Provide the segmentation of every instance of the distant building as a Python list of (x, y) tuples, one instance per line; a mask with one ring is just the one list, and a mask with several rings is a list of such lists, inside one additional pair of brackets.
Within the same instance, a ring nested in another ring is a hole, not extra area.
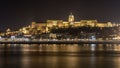
[(85, 20), (75, 21), (74, 15), (71, 13), (70, 14), (68, 17), (68, 21), (58, 20), (47, 20), (47, 22), (46, 23), (32, 22), (31, 27), (32, 28), (38, 28), (36, 29), (40, 30), (44, 32), (49, 32), (50, 29), (55, 28), (63, 28), (76, 27), (112, 27), (116, 25), (114, 23), (114, 25), (110, 22), (103, 23), (99, 22), (96, 20)]
[(46, 25), (46, 23), (36, 22), (32, 22), (31, 27), (32, 28), (34, 28), (40, 31), (45, 32), (46, 30), (47, 23)]
[(100, 23), (96, 20), (85, 20), (75, 21), (74, 17), (75, 16), (71, 13), (68, 18), (68, 21), (58, 20), (47, 20), (47, 27), (51, 27), (55, 26), (60, 27), (70, 27), (68, 26), (77, 27), (87, 26), (94, 27), (111, 27), (114, 25), (110, 22), (106, 23)]

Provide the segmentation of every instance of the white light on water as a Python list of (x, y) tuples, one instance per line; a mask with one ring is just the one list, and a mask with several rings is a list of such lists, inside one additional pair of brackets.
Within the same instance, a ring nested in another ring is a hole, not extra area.
[(96, 44), (91, 44), (90, 47), (91, 45), (91, 50), (94, 51), (95, 51)]

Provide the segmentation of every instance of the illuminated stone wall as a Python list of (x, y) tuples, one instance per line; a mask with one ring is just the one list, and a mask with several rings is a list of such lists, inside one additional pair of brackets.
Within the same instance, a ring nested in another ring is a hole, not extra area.
[[(45, 27), (51, 28), (55, 27), (62, 28), (67, 28), (71, 26), (70, 22), (61, 20), (47, 20), (47, 23), (38, 23), (32, 22), (32, 23), (31, 27), (34, 28), (34, 27), (38, 27), (42, 29), (45, 29)], [(105, 23), (100, 23), (96, 20), (83, 20), (79, 21), (73, 22), (75, 23), (71, 25), (74, 27), (81, 27), (85, 26), (94, 27), (113, 27), (113, 24), (111, 22)]]

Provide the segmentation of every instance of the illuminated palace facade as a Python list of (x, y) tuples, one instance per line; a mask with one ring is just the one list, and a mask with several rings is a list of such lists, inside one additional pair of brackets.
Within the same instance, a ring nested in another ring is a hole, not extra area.
[(74, 15), (71, 13), (68, 18), (68, 21), (58, 20), (47, 20), (47, 23), (43, 23), (39, 22), (41, 23), (37, 22), (31, 22), (33, 23), (29, 26), (32, 28), (37, 28), (37, 29), (42, 31), (45, 32), (49, 32), (50, 29), (55, 27), (56, 28), (65, 28), (74, 27), (72, 28), (77, 27), (87, 27), (85, 26), (94, 27), (101, 27), (102, 28), (107, 27), (111, 27), (116, 26), (110, 22), (103, 23), (99, 22), (96, 20), (85, 20), (75, 21)]

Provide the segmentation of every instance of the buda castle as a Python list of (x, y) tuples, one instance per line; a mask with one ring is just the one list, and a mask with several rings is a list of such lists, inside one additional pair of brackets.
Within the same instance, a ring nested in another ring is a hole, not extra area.
[(114, 26), (111, 22), (107, 22), (105, 23), (99, 22), (96, 20), (85, 20), (75, 21), (75, 18), (73, 14), (71, 12), (70, 15), (68, 17), (68, 21), (58, 20), (47, 20), (47, 22), (46, 23), (36, 22), (32, 22), (31, 26), (30, 24), (31, 28), (33, 28), (37, 27), (39, 29), (37, 30), (47, 31), (52, 28), (54, 27), (59, 28), (63, 28), (76, 27), (89, 27), (87, 26), (92, 27), (102, 27), (100, 28), (109, 27), (113, 27)]

